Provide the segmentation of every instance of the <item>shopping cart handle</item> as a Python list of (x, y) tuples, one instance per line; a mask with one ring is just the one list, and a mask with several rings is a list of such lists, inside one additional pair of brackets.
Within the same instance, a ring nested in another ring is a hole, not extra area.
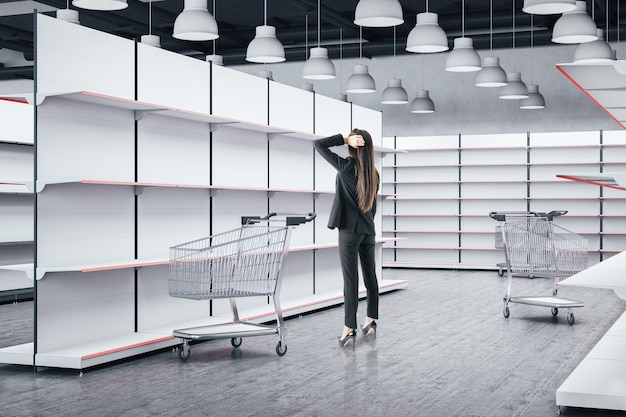
[(293, 216), (295, 214), (300, 214), (298, 213), (281, 213), (273, 212), (263, 216), (242, 216), (241, 221), (242, 225), (258, 223), (261, 221), (267, 220), (273, 217), (280, 215), (286, 216), (286, 225), (290, 226), (294, 225), (298, 225), (304, 223), (312, 221), (316, 217), (316, 213), (309, 213), (305, 215)]
[(286, 218), (286, 222), (287, 226), (294, 226), (312, 221), (316, 218), (316, 213), (309, 213), (305, 216), (289, 216)]

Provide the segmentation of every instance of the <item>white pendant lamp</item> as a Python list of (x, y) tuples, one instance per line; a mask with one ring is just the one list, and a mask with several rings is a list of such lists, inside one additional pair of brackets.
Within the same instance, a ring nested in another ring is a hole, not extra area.
[(79, 17), (79, 11), (75, 10), (69, 8), (69, 0), (67, 1), (66, 9), (58, 9), (56, 12), (56, 17), (57, 19), (69, 22), (69, 23), (80, 24)]
[(267, 25), (267, 0), (264, 1), (264, 25), (256, 27), (256, 37), (248, 44), (245, 61), (257, 63), (276, 63), (285, 61), (285, 54), (283, 46), (276, 36), (276, 27)]
[(219, 36), (217, 23), (215, 19), (208, 11), (207, 4), (207, 0), (184, 0), (184, 10), (179, 14), (174, 23), (173, 33), (173, 37), (177, 39), (193, 41), (205, 41), (217, 39)]
[(398, 0), (360, 0), (356, 6), (354, 24), (359, 26), (372, 27), (387, 27), (401, 25), (404, 21), (402, 7)]
[[(500, 66), (500, 59), (492, 55), (487, 57), (483, 58), (482, 65), (482, 69), (477, 74), (475, 85), (478, 87), (484, 87), (489, 88), (502, 87), (507, 84), (507, 78), (506, 73)], [(490, 0), (490, 53), (493, 54), (493, 0)]]
[(216, 65), (223, 66), (223, 56), (221, 55), (215, 54), (211, 54), (206, 56), (206, 61), (209, 62), (210, 62)]
[(565, 13), (557, 20), (553, 28), (552, 41), (556, 43), (573, 44), (589, 42), (593, 41), (597, 39), (597, 28), (595, 23), (587, 13), (586, 8), (586, 1), (576, 1), (576, 10)]
[(89, 10), (109, 11), (120, 10), (124, 9), (128, 7), (127, 0), (73, 0), (72, 4), (77, 7)]
[(545, 108), (545, 100), (543, 96), (539, 91), (539, 86), (534, 83), (534, 29), (534, 15), (531, 14), (531, 31), (530, 35), (531, 45), (530, 43), (531, 51), (531, 57), (530, 62), (531, 66), (530, 77), (530, 83), (527, 87), (528, 97), (519, 101), (520, 109), (525, 110), (541, 109)]
[(452, 51), (448, 55), (445, 68), (447, 71), (454, 72), (468, 72), (479, 71), (481, 68), (481, 60), (479, 54), (473, 49), (473, 39), (465, 37), (465, 1), (463, 0), (462, 3), (462, 36), (454, 39), (454, 46)]
[[(528, 90), (526, 84), (521, 79), (521, 73), (517, 72), (507, 73), (507, 85), (502, 87), (499, 97), (501, 99), (523, 99), (528, 97)], [(515, 57), (515, 48), (516, 44), (515, 39), (515, 32), (516, 13), (515, 0), (512, 0), (512, 56)]]
[(314, 47), (310, 49), (310, 56), (303, 68), (303, 78), (311, 80), (328, 80), (336, 77), (334, 65), (328, 56), (328, 50), (323, 47)]
[(149, 23), (148, 25), (149, 29), (149, 33), (141, 36), (141, 43), (144, 44), (159, 48), (161, 47), (160, 40), (160, 36), (152, 34), (152, 0), (149, 0)]
[(382, 93), (381, 104), (404, 104), (408, 103), (408, 94), (406, 90), (402, 87), (402, 79), (393, 78), (388, 80), (388, 85)]
[(394, 43), (393, 41), (394, 52), (393, 59), (394, 77), (388, 81), (388, 85), (383, 91), (381, 99), (381, 104), (404, 104), (408, 103), (408, 94), (406, 90), (402, 87), (402, 80), (395, 77), (395, 73), (396, 69), (396, 29), (394, 26)]
[(423, 114), (435, 112), (435, 107), (434, 103), (430, 97), (428, 90), (418, 90), (416, 97), (411, 104), (411, 113)]
[(410, 32), (407, 39), (406, 51), (416, 53), (435, 53), (445, 51), (449, 49), (447, 37), (444, 31), (438, 24), (438, 15), (435, 13), (425, 12), (417, 15), (416, 20), (416, 26)]
[(328, 50), (320, 46), (321, 28), (321, 0), (318, 0), (318, 21), (317, 25), (318, 35), (318, 46), (310, 49), (310, 58), (305, 63), (303, 70), (303, 78), (311, 80), (327, 80), (336, 78), (334, 65), (328, 57)]
[[(372, 93), (376, 91), (375, 81), (369, 73), (368, 65), (358, 64), (354, 66), (353, 74), (348, 79), (346, 83), (346, 92), (349, 93), (358, 93), (356, 94)], [(362, 27), (359, 27), (360, 33), (360, 41), (359, 45), (360, 51), (360, 60), (362, 60)]]
[(573, 62), (577, 64), (588, 63), (610, 62), (614, 60), (613, 55), (613, 51), (609, 44), (604, 40), (603, 31), (602, 29), (597, 29), (597, 33), (598, 39), (594, 41), (579, 44), (575, 52), (574, 58)]
[(256, 27), (256, 37), (248, 44), (245, 61), (259, 63), (276, 63), (285, 61), (285, 54), (283, 46), (277, 38), (276, 35), (276, 28), (272, 26), (264, 25)]
[(504, 87), (507, 83), (507, 74), (500, 66), (498, 57), (488, 56), (490, 57), (483, 57), (482, 68), (478, 73), (474, 84), (478, 87), (485, 87), (489, 88), (496, 87)]
[(576, 0), (524, 0), (522, 11), (529, 14), (547, 15), (556, 14), (561, 14), (572, 11), (576, 8)]
[(375, 81), (369, 73), (368, 66), (363, 64), (358, 64), (354, 66), (353, 74), (347, 79), (346, 85), (346, 93), (355, 93), (359, 94), (368, 93), (374, 93), (376, 90)]
[(528, 98), (528, 89), (525, 83), (521, 79), (521, 73), (517, 72), (511, 72), (507, 74), (507, 85), (502, 87), (499, 97), (501, 99), (521, 99)]
[(454, 47), (447, 57), (445, 70), (452, 72), (473, 72), (481, 70), (481, 59), (478, 53), (473, 49), (473, 39), (466, 37), (454, 38)]
[(528, 97), (520, 100), (520, 109), (526, 110), (541, 109), (545, 109), (545, 100), (543, 96), (539, 91), (539, 86), (532, 84), (528, 84)]

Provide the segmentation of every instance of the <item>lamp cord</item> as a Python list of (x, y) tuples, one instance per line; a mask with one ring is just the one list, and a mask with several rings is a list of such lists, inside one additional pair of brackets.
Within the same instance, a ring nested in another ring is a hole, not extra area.
[(464, 4), (465, 6), (465, 0), (463, 0), (462, 3), (462, 37), (464, 37), (465, 31), (465, 9)]
[(267, 25), (267, 0), (265, 0), (264, 3), (264, 25)]
[(317, 26), (318, 36), (318, 47), (320, 47), (321, 28), (321, 0), (318, 0), (318, 22)]
[(493, 0), (490, 0), (490, 52), (492, 56), (493, 54)]

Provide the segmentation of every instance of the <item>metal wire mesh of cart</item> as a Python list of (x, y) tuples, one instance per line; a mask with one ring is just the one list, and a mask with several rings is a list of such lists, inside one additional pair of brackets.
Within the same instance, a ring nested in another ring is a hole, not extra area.
[(255, 225), (247, 224), (239, 228), (175, 246), (170, 248), (170, 265), (169, 294), (174, 297), (198, 300), (269, 295), (273, 295), (276, 290), (277, 280), (286, 249), (285, 244), (288, 231), (288, 226)]
[(588, 241), (579, 235), (554, 224), (544, 217), (527, 217), (522, 220), (505, 223), (499, 227), (503, 228), (505, 244), (510, 272), (549, 277), (567, 277), (583, 270), (587, 267), (588, 251)]

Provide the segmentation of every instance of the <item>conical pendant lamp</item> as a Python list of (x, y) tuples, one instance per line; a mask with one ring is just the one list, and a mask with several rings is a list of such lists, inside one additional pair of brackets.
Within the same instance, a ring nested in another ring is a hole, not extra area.
[(524, 0), (522, 9), (525, 13), (542, 15), (561, 14), (572, 11), (576, 8), (576, 0)]
[(402, 80), (397, 78), (395, 72), (396, 68), (396, 64), (395, 60), (396, 56), (396, 29), (394, 26), (394, 40), (393, 44), (394, 50), (393, 62), (394, 76), (393, 78), (389, 79), (387, 87), (383, 91), (381, 99), (381, 104), (404, 104), (408, 103), (408, 94), (406, 90), (402, 87)]
[(321, 0), (318, 0), (318, 21), (317, 25), (318, 37), (318, 46), (315, 48), (311, 48), (310, 55), (303, 68), (303, 78), (311, 80), (327, 80), (336, 78), (335, 72), (335, 68), (328, 56), (328, 50), (320, 46), (321, 28)]
[(276, 27), (267, 25), (267, 0), (264, 0), (264, 25), (256, 27), (256, 37), (248, 44), (245, 61), (259, 63), (276, 63), (285, 61), (285, 54), (283, 46), (276, 36)]
[(416, 53), (435, 53), (445, 51), (449, 49), (447, 37), (445, 33), (438, 23), (438, 15), (435, 13), (425, 12), (417, 15), (416, 20), (416, 25), (411, 31), (408, 36), (407, 41), (406, 51)]
[(193, 41), (205, 41), (217, 39), (219, 36), (217, 23), (215, 19), (208, 11), (207, 4), (207, 0), (184, 0), (184, 10), (179, 14), (174, 23), (173, 34), (172, 36), (177, 39)]
[[(517, 72), (507, 73), (507, 85), (501, 88), (499, 99), (523, 99), (528, 97), (528, 90), (526, 85), (521, 78), (521, 73)], [(512, 56), (515, 57), (515, 48), (516, 44), (515, 39), (516, 29), (515, 31), (516, 11), (516, 1), (512, 0)]]
[(404, 21), (402, 7), (398, 0), (360, 0), (356, 6), (355, 13), (354, 24), (359, 26), (372, 27), (387, 27), (401, 25)]
[(587, 13), (586, 8), (586, 1), (576, 1), (576, 9), (570, 12), (564, 13), (556, 22), (553, 28), (552, 41), (556, 43), (573, 44), (595, 41), (597, 38), (597, 28), (595, 23)]
[[(366, 93), (372, 93), (376, 91), (375, 81), (369, 73), (368, 65), (358, 64), (354, 66), (353, 74), (348, 79), (346, 83), (346, 93), (355, 93), (359, 94)], [(360, 60), (362, 60), (362, 47), (361, 43), (362, 37), (362, 27), (360, 27)]]
[(613, 51), (609, 44), (604, 40), (603, 29), (597, 29), (597, 33), (598, 39), (594, 41), (579, 44), (575, 52), (574, 58), (573, 62), (577, 64), (586, 63), (592, 63), (609, 62), (614, 60), (613, 55)]
[(411, 113), (421, 114), (434, 113), (435, 111), (435, 105), (429, 95), (429, 90), (418, 90), (415, 98), (411, 104)]
[(462, 3), (462, 36), (454, 39), (454, 48), (447, 56), (445, 70), (452, 72), (468, 72), (479, 71), (481, 68), (481, 59), (479, 55), (473, 48), (473, 39), (465, 37), (465, 1), (463, 0)]
[(67, 1), (66, 9), (58, 9), (56, 12), (56, 17), (57, 19), (65, 21), (76, 24), (80, 24), (79, 17), (79, 11), (75, 10), (69, 8), (69, 0)]
[(128, 7), (127, 0), (73, 0), (72, 4), (73, 6), (89, 10), (109, 11), (120, 10), (124, 9)]
[(531, 45), (530, 43), (531, 54), (530, 65), (531, 63), (530, 79), (530, 83), (527, 88), (528, 97), (519, 101), (520, 109), (525, 110), (544, 109), (546, 106), (545, 99), (539, 91), (539, 86), (534, 83), (534, 29), (534, 16), (531, 14), (531, 31), (530, 35)]
[[(492, 55), (483, 58), (482, 65), (482, 69), (477, 74), (475, 85), (478, 87), (484, 87), (489, 88), (502, 87), (507, 84), (507, 76), (505, 71), (500, 67), (500, 59)], [(490, 53), (493, 54), (493, 0), (490, 0)]]
[(539, 91), (539, 86), (532, 84), (528, 84), (528, 97), (524, 99), (520, 100), (520, 109), (529, 110), (537, 109), (541, 109), (545, 108), (545, 100), (543, 96)]
[(149, 33), (141, 36), (141, 43), (144, 44), (159, 48), (161, 47), (160, 40), (160, 36), (152, 34), (152, 0), (149, 0), (149, 23), (148, 25), (149, 29)]

